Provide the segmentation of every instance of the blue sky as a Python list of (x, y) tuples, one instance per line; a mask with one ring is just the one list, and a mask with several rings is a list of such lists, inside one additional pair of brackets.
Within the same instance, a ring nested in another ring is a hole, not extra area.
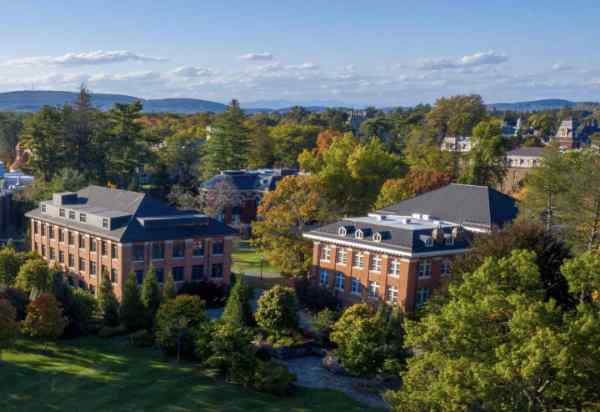
[(21, 0), (4, 2), (0, 19), (0, 91), (23, 89), (75, 90), (84, 81), (93, 91), (129, 94), (144, 97), (193, 97), (226, 102), (234, 97), (244, 102), (280, 100), (296, 102), (334, 101), (358, 105), (407, 105), (433, 101), (439, 96), (463, 93), (479, 93), (489, 102), (557, 97), (579, 100), (600, 100), (600, 54), (597, 49), (600, 38), (600, 1), (502, 1), (498, 0), (396, 1), (331, 0), (327, 1), (145, 1), (131, 0), (86, 2), (57, 0), (50, 2)]

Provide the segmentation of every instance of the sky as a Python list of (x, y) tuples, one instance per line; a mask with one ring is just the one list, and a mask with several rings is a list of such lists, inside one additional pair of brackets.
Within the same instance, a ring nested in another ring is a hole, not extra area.
[(352, 105), (403, 106), (434, 102), (436, 98), (448, 95), (478, 93), (489, 103), (550, 98), (600, 101), (600, 0), (547, 1), (543, 0), (419, 0), (324, 0), (280, 1), (252, 0), (187, 0), (151, 1), (127, 0), (65, 1), (1, 0), (0, 27), (0, 92), (16, 90), (77, 90), (82, 83), (95, 92), (126, 94), (144, 98), (189, 97), (224, 102), (236, 98), (243, 103), (259, 105), (292, 102), (298, 104), (340, 103)]

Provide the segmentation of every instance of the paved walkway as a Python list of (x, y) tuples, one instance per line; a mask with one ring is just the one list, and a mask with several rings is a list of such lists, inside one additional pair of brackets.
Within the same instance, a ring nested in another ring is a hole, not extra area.
[(323, 368), (321, 363), (322, 358), (314, 356), (306, 357), (287, 360), (285, 363), (290, 371), (296, 375), (298, 379), (296, 383), (300, 386), (322, 389), (331, 389), (340, 391), (346, 394), (355, 400), (371, 407), (381, 408), (389, 410), (389, 406), (385, 402), (379, 395), (357, 390), (358, 384), (369, 382), (365, 379), (336, 375)]

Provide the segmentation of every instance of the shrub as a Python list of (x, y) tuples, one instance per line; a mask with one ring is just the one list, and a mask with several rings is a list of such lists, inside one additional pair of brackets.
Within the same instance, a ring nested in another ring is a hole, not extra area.
[(147, 325), (147, 315), (141, 299), (140, 293), (135, 275), (131, 272), (125, 281), (122, 300), (119, 313), (119, 317), (122, 323), (131, 331), (136, 331)]
[(295, 280), (294, 285), (297, 297), (301, 305), (308, 310), (314, 313), (327, 309), (332, 310), (336, 310), (339, 306), (338, 300), (332, 292), (327, 289), (322, 287), (304, 276)]
[(98, 333), (98, 336), (104, 338), (110, 338), (116, 336), (120, 336), (124, 335), (128, 333), (128, 329), (123, 325), (118, 325), (116, 326), (105, 326), (100, 329)]
[(65, 336), (72, 337), (80, 336), (88, 333), (88, 326), (91, 321), (97, 306), (97, 302), (92, 294), (86, 290), (78, 288), (70, 288), (66, 287), (61, 295), (59, 300), (64, 309), (64, 315), (68, 318), (69, 322), (65, 332)]
[(255, 315), (257, 324), (269, 334), (275, 336), (283, 336), (292, 334), (298, 327), (298, 305), (294, 290), (288, 287), (284, 287), (277, 285), (264, 293), (258, 300), (258, 307)]
[(141, 300), (145, 309), (148, 326), (152, 326), (157, 312), (161, 302), (161, 293), (160, 289), (154, 268), (150, 267), (143, 280), (141, 295)]
[(21, 264), (21, 260), (16, 252), (13, 248), (5, 247), (0, 250), (0, 287), (3, 286), (7, 287), (13, 285), (14, 282), (18, 274)]
[(197, 282), (187, 282), (182, 285), (177, 294), (186, 294), (200, 297), (205, 302), (208, 307), (221, 307), (224, 305), (227, 295), (226, 286), (223, 284), (204, 279)]
[(319, 339), (322, 344), (326, 344), (329, 340), (329, 335), (335, 323), (339, 317), (339, 313), (327, 308), (322, 310), (315, 315), (313, 319), (312, 325)]
[(168, 271), (165, 276), (162, 293), (163, 297), (163, 301), (167, 301), (175, 298), (177, 294), (176, 286), (172, 275), (171, 271)]
[(251, 326), (254, 324), (252, 310), (250, 306), (250, 300), (252, 293), (252, 289), (248, 287), (241, 276), (234, 285), (230, 292), (222, 318), (223, 321), (238, 327)]
[(0, 299), (0, 361), (1, 359), (2, 350), (11, 347), (15, 341), (18, 330), (17, 315), (17, 311), (8, 300)]
[(129, 341), (132, 346), (141, 347), (152, 347), (154, 344), (154, 335), (148, 330), (143, 329), (137, 331), (133, 333), (129, 336)]
[(156, 317), (155, 326), (157, 343), (165, 353), (176, 353), (179, 360), (181, 355), (188, 355), (193, 354), (195, 336), (194, 334), (201, 324), (208, 320), (202, 300), (198, 296), (181, 295), (173, 299), (165, 301), (160, 307)]
[(336, 355), (344, 368), (353, 374), (362, 375), (370, 375), (379, 371), (384, 361), (383, 347), (385, 342), (385, 325), (382, 319), (366, 304), (355, 304), (345, 310), (340, 318), (333, 327), (330, 337), (331, 341), (337, 345)]
[(199, 326), (195, 332), (194, 353), (196, 358), (202, 362), (206, 362), (214, 353), (212, 348), (213, 336), (220, 323), (208, 321), (203, 323)]
[(50, 268), (48, 266), (47, 262), (40, 258), (36, 258), (29, 260), (21, 266), (15, 282), (16, 287), (29, 294), (32, 299), (33, 299), (41, 294), (51, 290)]
[(102, 278), (98, 294), (98, 308), (103, 321), (104, 325), (113, 327), (118, 325), (119, 321), (119, 303), (114, 293), (112, 283), (106, 273), (101, 273)]
[(24, 292), (19, 289), (13, 288), (8, 288), (0, 291), (0, 299), (4, 299), (8, 301), (15, 309), (17, 314), (17, 320), (20, 321), (24, 320), (26, 316), (26, 311), (29, 301), (28, 297)]
[(68, 322), (63, 315), (63, 311), (61, 306), (54, 296), (49, 294), (44, 293), (30, 303), (27, 308), (27, 315), (22, 324), (22, 329), (24, 333), (34, 338), (49, 340), (55, 340), (62, 335)]
[(253, 386), (256, 390), (279, 396), (283, 396), (290, 395), (293, 390), (293, 384), (296, 380), (296, 376), (292, 373), (284, 366), (271, 361), (258, 361), (255, 372)]

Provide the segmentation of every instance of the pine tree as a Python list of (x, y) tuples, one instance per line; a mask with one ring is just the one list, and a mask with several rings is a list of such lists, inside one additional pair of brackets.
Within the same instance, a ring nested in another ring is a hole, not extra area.
[(106, 272), (102, 273), (102, 278), (98, 294), (98, 305), (100, 314), (103, 319), (103, 323), (108, 326), (116, 326), (119, 322), (119, 303), (114, 293), (113, 286)]
[(171, 272), (170, 271), (166, 274), (163, 286), (163, 301), (167, 301), (175, 298), (177, 294), (176, 292), (176, 288), (174, 280)]
[(136, 279), (135, 274), (131, 273), (127, 277), (124, 287), (122, 302), (120, 310), (120, 319), (129, 330), (135, 331), (143, 327), (145, 322), (145, 309), (141, 299)]
[(249, 301), (253, 290), (244, 283), (243, 276), (240, 276), (235, 283), (230, 292), (224, 311), (222, 318), (224, 322), (236, 327), (240, 327), (251, 326), (253, 323), (253, 316)]
[(141, 299), (146, 311), (150, 324), (153, 324), (155, 316), (161, 302), (161, 294), (155, 271), (153, 267), (150, 267), (143, 280), (142, 286)]

